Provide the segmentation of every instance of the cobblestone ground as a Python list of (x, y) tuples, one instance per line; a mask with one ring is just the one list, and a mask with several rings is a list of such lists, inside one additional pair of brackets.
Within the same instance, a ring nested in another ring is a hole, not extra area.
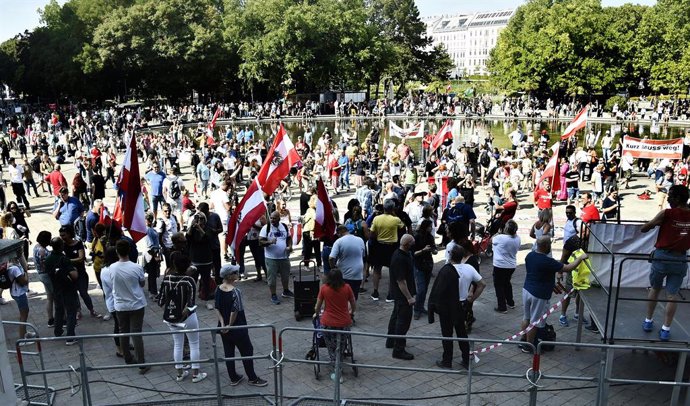
[[(275, 388), (269, 355), (272, 349), (271, 330), (254, 330), (251, 334), (256, 354), (266, 357), (256, 362), (257, 373), (270, 382), (267, 388), (256, 388), (243, 384), (231, 387), (224, 365), (215, 371), (212, 363), (202, 366), (210, 378), (196, 384), (189, 381), (175, 382), (173, 366), (157, 366), (144, 376), (131, 369), (98, 370), (102, 366), (123, 364), (116, 356), (112, 339), (96, 339), (83, 342), (86, 366), (98, 369), (88, 373), (90, 394), (94, 404), (123, 404), (138, 402), (170, 403), (173, 399), (186, 398), (197, 404), (206, 404), (198, 398), (215, 394), (217, 376), (223, 394), (236, 396), (259, 393), (271, 398)], [(457, 371), (441, 373), (385, 370), (360, 367), (358, 378), (349, 367), (345, 369), (341, 395), (345, 399), (360, 400), (362, 404), (388, 403), (393, 404), (448, 405), (465, 404), (468, 387), (467, 376)], [(529, 399), (529, 384), (524, 375), (532, 365), (532, 357), (519, 351), (515, 346), (505, 345), (482, 356), (473, 369), (485, 376), (474, 376), (471, 383), (471, 405), (525, 405)], [(557, 376), (596, 377), (600, 369), (600, 354), (598, 350), (559, 347), (541, 358), (541, 369), (545, 376), (539, 383), (538, 405), (591, 405), (596, 399), (595, 383), (547, 378)], [(524, 277), (524, 265), (519, 266), (513, 278), (518, 307), (507, 314), (495, 313), (490, 261), (485, 259), (481, 270), (488, 287), (474, 306), (476, 321), (471, 338), (501, 340), (518, 331), (521, 315), (520, 291)], [(354, 355), (357, 363), (395, 367), (410, 367), (439, 371), (434, 364), (441, 354), (440, 341), (408, 340), (408, 350), (416, 356), (413, 361), (393, 360), (381, 337), (354, 336)], [(248, 264), (250, 278), (239, 283), (245, 297), (247, 317), (250, 324), (274, 324), (278, 330), (287, 327), (311, 327), (310, 321), (295, 322), (291, 298), (277, 306), (270, 304), (268, 289), (264, 282), (255, 282), (251, 259)], [(282, 372), (282, 383), (286, 404), (302, 397), (333, 398), (334, 386), (325, 368), (317, 381), (311, 365), (285, 360)], [(675, 364), (662, 362), (655, 354), (638, 351), (615, 352), (614, 377), (659, 380), (674, 380)], [(672, 388), (649, 385), (612, 385), (609, 394), (610, 405), (652, 405), (669, 404)], [(369, 291), (360, 297), (355, 332), (385, 333), (392, 306), (383, 300), (376, 302), (369, 299)], [(640, 201), (633, 195), (652, 185), (648, 180), (638, 177), (623, 194), (623, 219), (649, 219), (656, 211), (655, 201)], [(43, 354), (46, 369), (79, 366), (79, 348), (59, 342), (43, 344)], [(53, 199), (44, 194), (32, 200), (33, 215), (28, 219), (34, 237), (42, 228), (56, 233), (59, 224), (49, 215)], [(40, 293), (30, 299), (31, 311), (29, 321), (36, 326), (41, 336), (52, 336), (52, 331), (47, 326), (44, 289), (32, 269), (30, 288)], [(78, 382), (75, 374), (57, 373), (48, 376), (48, 384), (58, 390), (55, 405), (80, 405), (82, 393), (70, 396), (70, 384)], [(283, 349), (287, 359), (300, 361), (311, 347), (311, 333), (287, 331), (283, 335)], [(529, 194), (521, 194), (521, 207), (517, 215), (523, 246), (519, 259), (522, 264), (532, 242), (527, 233), (536, 215)], [(147, 362), (172, 361), (172, 337), (165, 335), (145, 338)], [(113, 323), (85, 316), (76, 328), (79, 335), (111, 333)], [(161, 309), (151, 301), (146, 308), (144, 331), (166, 331)], [(409, 335), (440, 336), (440, 326), (423, 319), (413, 320)], [(555, 325), (559, 341), (575, 341), (575, 327), (561, 327), (553, 315), (550, 322)], [(91, 269), (90, 293), (99, 312), (105, 312), (105, 305)], [(198, 312), (201, 327), (214, 327), (216, 323), (213, 312), (201, 307)], [(0, 308), (3, 320), (18, 320), (18, 312), (13, 302)], [(211, 334), (204, 334), (201, 341), (202, 357), (213, 358)], [(486, 196), (478, 187), (477, 210), (481, 220), (487, 216), (481, 208)], [(9, 354), (16, 383), (22, 381), (16, 356)], [(557, 228), (565, 222), (563, 204), (555, 208)], [(585, 330), (582, 341), (589, 343), (600, 343), (599, 336)], [(238, 404), (266, 404), (265, 398), (237, 399)], [(345, 208), (352, 192), (336, 197), (339, 208)], [(26, 369), (38, 368), (36, 358), (27, 356), (24, 360)], [(16, 336), (15, 327), (6, 327), (6, 332), (11, 342)], [(185, 183), (192, 184), (189, 168), (183, 166)], [(293, 213), (298, 213), (298, 201), (294, 197), (290, 204)], [(71, 180), (74, 168), (66, 163), (66, 177)], [(298, 270), (297, 249), (292, 258), (293, 270)], [(516, 375), (511, 378), (491, 376), (498, 373)], [(38, 376), (29, 377), (29, 383), (41, 383)], [(324, 403), (301, 401), (294, 403), (302, 405)], [(381, 287), (388, 286), (386, 270)], [(436, 259), (438, 269), (442, 260), (440, 253)], [(111, 205), (114, 191), (108, 190)], [(328, 357), (323, 348), (320, 356)], [(553, 247), (560, 249), (560, 240)]]

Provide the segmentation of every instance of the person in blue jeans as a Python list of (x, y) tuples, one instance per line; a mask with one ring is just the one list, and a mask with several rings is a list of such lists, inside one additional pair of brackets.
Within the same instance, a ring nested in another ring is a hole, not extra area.
[(164, 203), (163, 190), (163, 182), (166, 178), (166, 174), (161, 170), (160, 162), (155, 161), (152, 167), (152, 171), (148, 172), (145, 176), (146, 181), (150, 184), (150, 193), (151, 203), (153, 208), (154, 218), (157, 218), (157, 211), (159, 204)]
[(349, 191), (350, 186), (349, 181), (349, 176), (350, 170), (349, 159), (346, 154), (346, 150), (342, 148), (341, 154), (338, 158), (338, 164), (341, 168), (341, 171), (339, 177), (338, 187)]
[(417, 291), (413, 311), (415, 320), (420, 319), (421, 315), (428, 313), (425, 307), (426, 296), (434, 265), (433, 255), (437, 253), (435, 241), (432, 231), (433, 223), (429, 220), (422, 220), (414, 237), (415, 244), (412, 251), (414, 260), (415, 267), (414, 272)]

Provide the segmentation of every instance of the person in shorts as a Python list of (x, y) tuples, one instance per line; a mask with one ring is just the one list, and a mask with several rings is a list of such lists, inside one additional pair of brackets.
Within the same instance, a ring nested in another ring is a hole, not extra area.
[(52, 236), (50, 232), (43, 230), (37, 235), (36, 239), (37, 243), (34, 247), (33, 252), (34, 263), (40, 280), (44, 286), (46, 294), (46, 312), (48, 319), (48, 327), (53, 328), (54, 326), (53, 301), (53, 285), (49, 275), (46, 271), (45, 266), (45, 260), (49, 253), (47, 248), (50, 244)]
[[(563, 272), (570, 272), (578, 266), (581, 261), (587, 258), (587, 253), (568, 264), (564, 264), (550, 257), (551, 247), (551, 237), (544, 236), (537, 239), (536, 244), (536, 250), (529, 253), (525, 259), (526, 273), (522, 296), (524, 309), (521, 330), (525, 330), (530, 325), (542, 329), (545, 325), (545, 321), (542, 317), (548, 309), (550, 300), (555, 284), (556, 273)], [(527, 342), (533, 343), (536, 337), (537, 329), (533, 328), (525, 334)], [(523, 352), (531, 352), (530, 348), (522, 347)]]
[[(11, 296), (16, 303), (19, 311), (19, 321), (22, 323), (27, 323), (29, 312), (28, 295), (28, 275), (22, 267), (16, 260), (7, 264), (7, 273), (12, 283), (10, 290)], [(26, 325), (19, 325), (19, 339), (35, 337), (35, 333), (31, 332), (27, 333)]]
[[(678, 293), (683, 280), (687, 273), (687, 252), (690, 247), (690, 209), (687, 204), (689, 192), (687, 187), (680, 185), (672, 185), (668, 191), (668, 202), (671, 208), (662, 210), (651, 220), (642, 226), (641, 232), (645, 233), (659, 226), (659, 230), (654, 251), (650, 254), (651, 269), (649, 277), (651, 288), (648, 294), (647, 311), (643, 326), (644, 332), (651, 332), (654, 328), (653, 316), (658, 297), (665, 282), (665, 288), (668, 300), (675, 301), (680, 299)], [(665, 309), (664, 322), (659, 332), (660, 341), (670, 341), (670, 328), (678, 304), (674, 302), (669, 302)]]

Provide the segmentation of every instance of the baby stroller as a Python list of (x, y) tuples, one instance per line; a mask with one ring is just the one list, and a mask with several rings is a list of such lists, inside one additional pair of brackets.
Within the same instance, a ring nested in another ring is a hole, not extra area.
[[(325, 337), (319, 317), (313, 318), (313, 325), (316, 330), (313, 334), (312, 341), (312, 346), (304, 358), (308, 360), (319, 361), (320, 357), (319, 348), (327, 348)], [(343, 357), (342, 360), (350, 359), (350, 363), (355, 364), (355, 362), (352, 344), (352, 339), (350, 334), (343, 334), (341, 344), (344, 348), (342, 352)], [(317, 380), (320, 378), (321, 364), (313, 364), (315, 377)], [(355, 366), (352, 367), (355, 378), (358, 376), (358, 368)]]
[(500, 218), (492, 217), (485, 226), (480, 223), (476, 223), (475, 228), (475, 234), (473, 244), (474, 249), (480, 263), (481, 263), (481, 254), (490, 259), (493, 255), (491, 239), (493, 235), (497, 233), (500, 225)]

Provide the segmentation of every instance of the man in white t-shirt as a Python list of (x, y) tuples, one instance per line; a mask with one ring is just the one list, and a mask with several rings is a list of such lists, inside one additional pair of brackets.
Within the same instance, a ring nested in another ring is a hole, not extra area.
[(287, 298), (295, 297), (289, 289), (289, 285), (290, 265), (289, 256), (292, 251), (292, 239), (290, 236), (288, 226), (280, 221), (280, 214), (277, 210), (270, 214), (270, 220), (268, 224), (263, 226), (259, 234), (259, 243), (264, 248), (267, 273), (267, 280), (271, 295), (271, 300), (273, 304), (281, 304), (276, 293), (276, 276), (280, 276), (283, 289), (282, 297)]
[(167, 177), (163, 181), (162, 187), (163, 189), (163, 194), (165, 201), (171, 205), (174, 213), (178, 219), (182, 219), (182, 193), (184, 189), (184, 184), (182, 178), (174, 174), (174, 168), (169, 168)]
[(177, 219), (172, 213), (172, 209), (169, 203), (164, 203), (162, 206), (162, 211), (163, 215), (156, 220), (155, 230), (159, 236), (159, 240), (158, 242), (161, 248), (166, 261), (166, 265), (170, 267), (171, 263), (170, 253), (173, 246), (172, 235), (182, 230)]
[(365, 249), (364, 240), (361, 238), (351, 234), (346, 226), (340, 224), (336, 230), (338, 238), (333, 245), (329, 257), (329, 263), (332, 269), (336, 267), (341, 271), (345, 282), (351, 287), (356, 299), (358, 298), (360, 287), (363, 277)]
[[(214, 190), (210, 195), (210, 209), (216, 213), (220, 217), (223, 229), (223, 236), (228, 231), (229, 213), (231, 208), (229, 194), (228, 196), (229, 184), (227, 181), (223, 181), (219, 189)], [(227, 252), (227, 243), (223, 242), (223, 251), (225, 259), (230, 260)]]
[(29, 210), (30, 208), (30, 204), (26, 196), (24, 185), (24, 170), (22, 165), (17, 165), (14, 158), (9, 158), (9, 173), (12, 189), (18, 203), (23, 203), (26, 209)]
[[(147, 303), (145, 293), (143, 288), (146, 280), (143, 267), (130, 261), (129, 256), (130, 246), (128, 241), (119, 240), (116, 245), (116, 251), (120, 260), (110, 265), (110, 270), (112, 274), (112, 291), (114, 307), (119, 323), (120, 333), (137, 333), (142, 332), (145, 310)], [(120, 350), (127, 364), (137, 363), (141, 364), (145, 363), (143, 338), (139, 336), (132, 337), (136, 357), (132, 356), (129, 346), (130, 338), (126, 336), (120, 339)], [(139, 367), (140, 374), (144, 374), (150, 370), (150, 366)]]

